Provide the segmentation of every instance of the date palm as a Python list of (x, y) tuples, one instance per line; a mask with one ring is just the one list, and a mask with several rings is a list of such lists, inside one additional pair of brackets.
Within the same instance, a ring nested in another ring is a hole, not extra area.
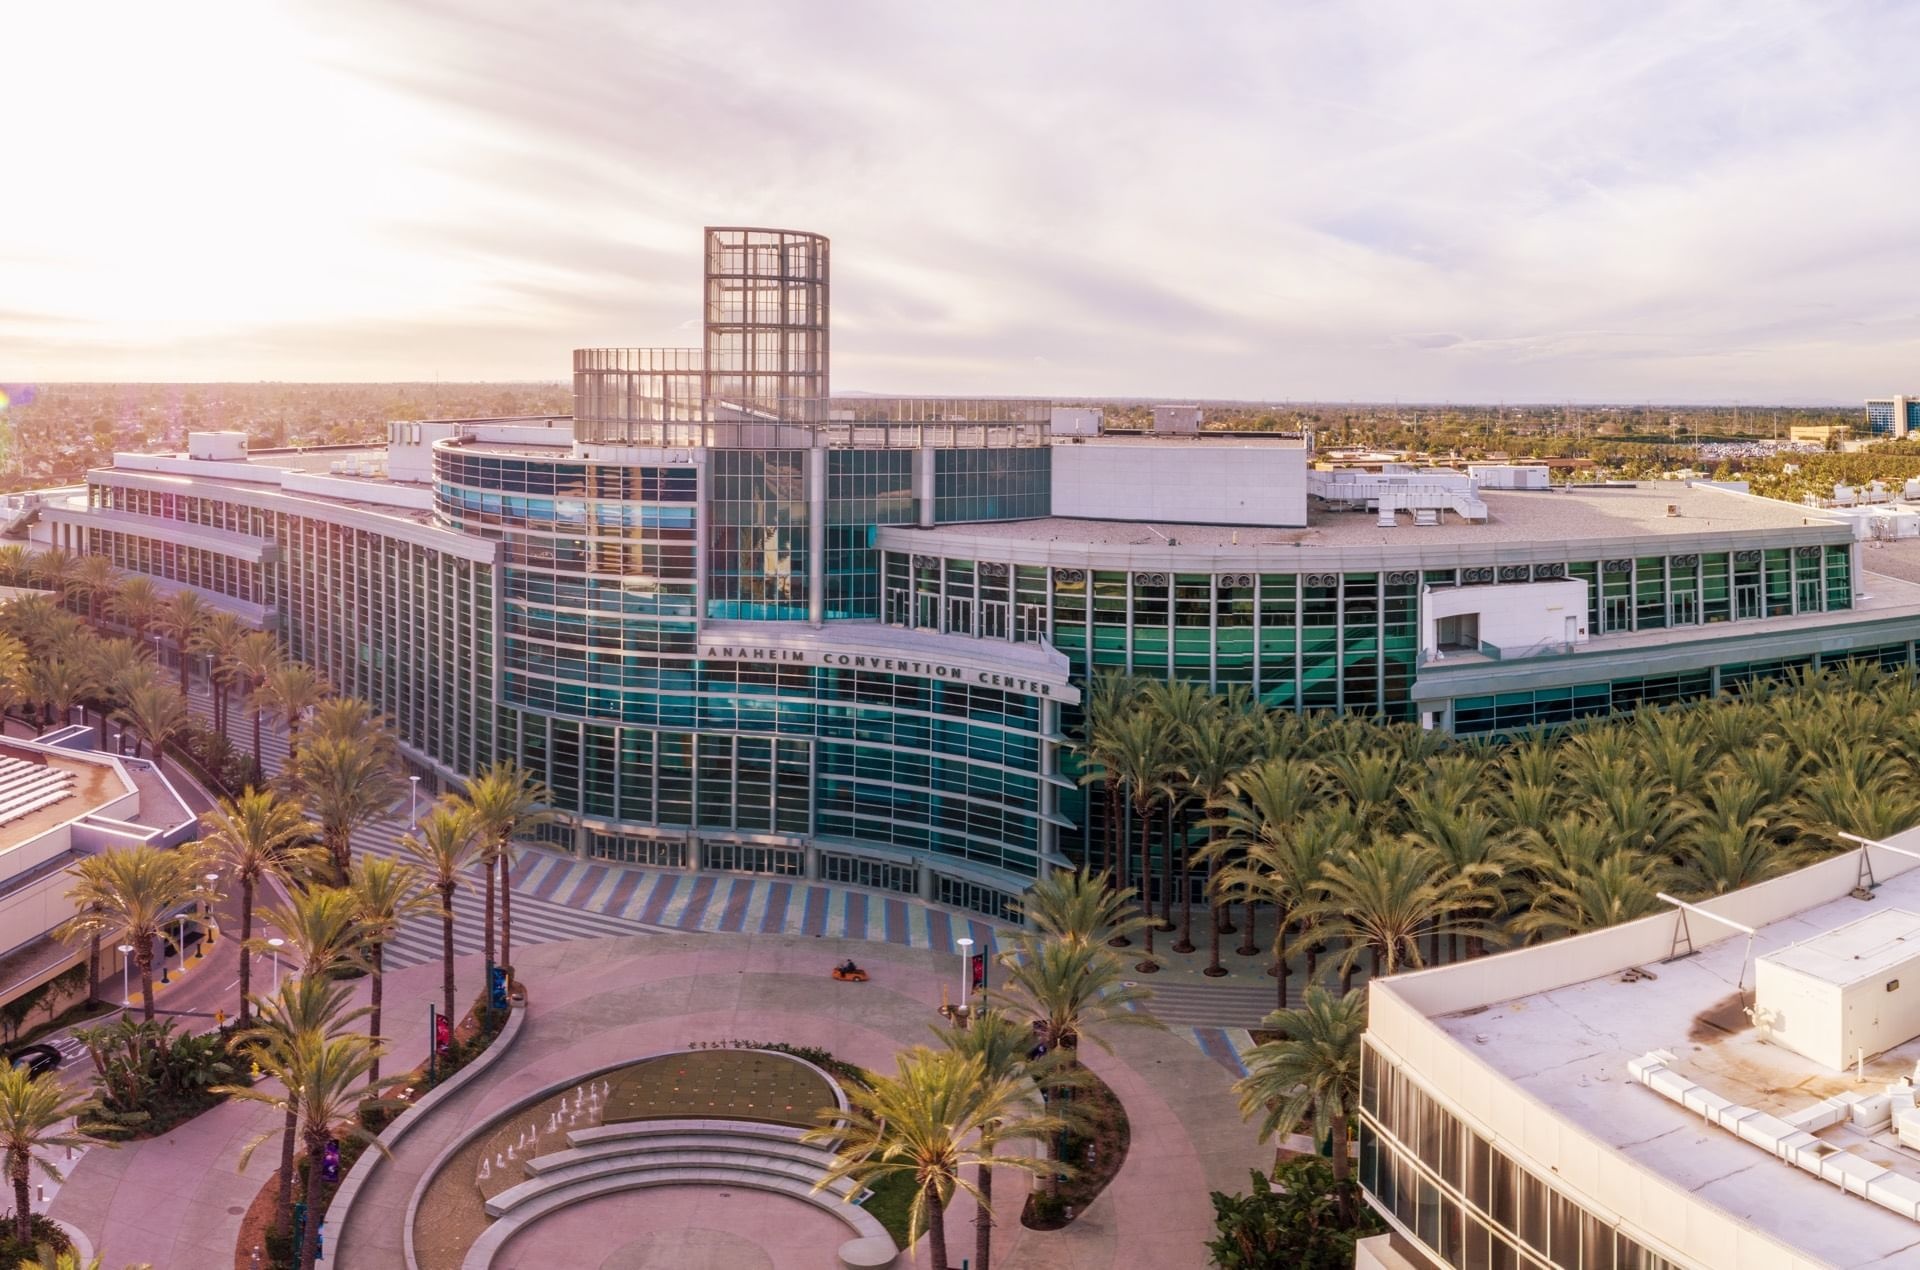
[(209, 614), (193, 641), (193, 651), (208, 657), (208, 682), (212, 700), (214, 729), (224, 735), (228, 730), (228, 707), (230, 694), (234, 681), (232, 666), (235, 653), (243, 641), (255, 632), (237, 614), (224, 610), (215, 610)]
[(986, 993), (989, 1006), (1033, 1021), (1036, 1037), (1051, 1050), (1064, 1050), (1068, 1067), (1082, 1037), (1110, 1050), (1100, 1033), (1111, 1026), (1162, 1026), (1151, 1014), (1137, 1008), (1151, 1000), (1152, 990), (1127, 982), (1127, 968), (1121, 956), (1103, 945), (1049, 940), (1002, 956), (1003, 982)]
[[(1160, 916), (1157, 929), (1168, 932), (1174, 928), (1171, 914), (1175, 850), (1181, 854), (1183, 879), (1186, 871), (1187, 813), (1197, 793), (1185, 770), (1194, 733), (1205, 721), (1225, 715), (1224, 699), (1199, 682), (1183, 679), (1151, 681), (1143, 696), (1143, 708), (1161, 723), (1170, 741), (1162, 798), (1166, 827), (1160, 860)], [(1183, 938), (1188, 947), (1176, 951), (1191, 951), (1191, 941)], [(1150, 890), (1143, 875), (1142, 892)]]
[(238, 1025), (244, 1028), (248, 1022), (251, 981), (253, 924), (257, 890), (262, 881), (273, 876), (284, 882), (314, 866), (323, 858), (313, 845), (313, 831), (300, 805), (274, 790), (249, 789), (238, 797), (221, 801), (213, 810), (202, 815), (202, 842), (209, 853), (211, 863), (225, 874), (230, 886), (237, 886), (240, 897), (240, 944)]
[(61, 604), (70, 605), (73, 599), (72, 587), (78, 565), (78, 558), (61, 548), (51, 548), (33, 555), (30, 565), (30, 575), (38, 586), (56, 593)]
[(66, 896), (78, 911), (55, 931), (62, 940), (74, 942), (99, 935), (116, 936), (132, 946), (141, 986), (143, 1020), (154, 1021), (153, 970), (154, 948), (166, 921), (194, 900), (200, 881), (202, 855), (188, 848), (163, 849), (140, 845), (107, 850), (85, 858), (68, 870), (73, 883)]
[(1085, 700), (1078, 744), (1082, 767), (1078, 780), (1083, 787), (1100, 786), (1105, 806), (1100, 869), (1115, 875), (1120, 886), (1129, 885), (1129, 871), (1120, 830), (1123, 790), (1110, 762), (1114, 725), (1134, 714), (1147, 681), (1106, 669), (1091, 678)]
[[(264, 1084), (220, 1088), (215, 1091), (270, 1105), (284, 1114), (274, 1220), (276, 1229), (285, 1231), (290, 1213), (295, 1149), (298, 1141), (299, 1107), (293, 1094), (301, 1079), (299, 1065), (302, 1045), (337, 1033), (367, 1014), (365, 1007), (349, 1009), (351, 988), (322, 976), (290, 975), (282, 978), (275, 994), (252, 999), (257, 1008), (254, 1025), (236, 1034), (234, 1046), (280, 1085), (278, 1090)], [(274, 1134), (270, 1131), (244, 1147), (239, 1164), (243, 1170), (256, 1149)]]
[(148, 648), (137, 640), (123, 637), (92, 640), (86, 647), (86, 660), (92, 677), (91, 696), (97, 705), (99, 745), (104, 748), (107, 742), (106, 725), (114, 711), (125, 705), (136, 687), (160, 682)]
[(352, 860), (352, 835), (356, 830), (384, 815), (401, 793), (391, 741), (384, 744), (327, 736), (312, 736), (293, 753), (290, 775), (318, 824), (337, 882), (346, 879)]
[(1356, 843), (1357, 821), (1335, 808), (1319, 807), (1296, 819), (1260, 822), (1258, 835), (1241, 841), (1239, 858), (1222, 872), (1219, 880), (1228, 895), (1246, 896), (1250, 907), (1255, 900), (1271, 905), (1275, 912), (1275, 928), (1270, 958), (1279, 1008), (1285, 1008), (1289, 1000), (1290, 957), (1287, 940), (1296, 922), (1305, 922), (1311, 934), (1325, 873), (1331, 861), (1345, 856)]
[(151, 578), (142, 574), (132, 574), (123, 579), (116, 590), (107, 600), (107, 613), (135, 638), (145, 640), (163, 602), (159, 590)]
[(493, 964), (492, 920), (494, 889), (494, 869), (498, 869), (501, 907), (500, 964), (511, 966), (511, 883), (515, 844), (529, 839), (535, 829), (554, 820), (556, 814), (546, 808), (552, 797), (547, 787), (511, 760), (501, 760), (466, 782), (463, 794), (472, 815), (483, 867), (487, 870), (486, 894), (487, 962)]
[(34, 661), (27, 672), (28, 695), (43, 708), (45, 724), (52, 726), (56, 720), (63, 726), (71, 721), (72, 709), (96, 689), (92, 674), (83, 653), (76, 649), (69, 653), (54, 653)]
[(333, 694), (331, 687), (318, 672), (300, 663), (277, 661), (254, 690), (251, 697), (255, 710), (279, 718), (285, 724), (290, 757), (297, 752), (300, 724), (306, 713)]
[(104, 612), (121, 581), (120, 571), (105, 556), (87, 556), (78, 561), (73, 578), (74, 589), (86, 599), (88, 620), (97, 627), (100, 623)]
[(1279, 1036), (1256, 1046), (1245, 1055), (1249, 1073), (1235, 1084), (1243, 1119), (1261, 1115), (1260, 1138), (1290, 1133), (1307, 1123), (1316, 1142), (1332, 1138), (1334, 1178), (1345, 1179), (1349, 1174), (1348, 1128), (1358, 1110), (1362, 1037), (1366, 1028), (1366, 993), (1357, 989), (1336, 997), (1318, 985), (1308, 987), (1302, 1007), (1270, 1013), (1262, 1028)]
[(1307, 910), (1345, 940), (1341, 966), (1344, 990), (1362, 950), (1371, 953), (1376, 973), (1394, 974), (1404, 962), (1422, 966), (1418, 937), (1424, 932), (1461, 933), (1491, 941), (1501, 938), (1500, 932), (1480, 918), (1493, 907), (1489, 886), (1498, 871), (1490, 866), (1461, 874), (1451, 873), (1435, 850), (1400, 838), (1378, 839), (1326, 864), (1320, 880), (1320, 896)]
[[(354, 863), (347, 889), (354, 898), (370, 974), (369, 1032), (376, 1041), (382, 1041), (383, 951), (406, 917), (438, 907), (424, 890), (418, 870), (409, 864), (385, 857), (364, 857)], [(379, 1061), (377, 1055), (369, 1074), (369, 1084), (379, 1083)]]
[(181, 692), (170, 684), (152, 682), (133, 685), (121, 707), (115, 713), (115, 718), (136, 737), (136, 751), (143, 743), (157, 765), (163, 763), (169, 746), (187, 730), (190, 720), (186, 701)]
[(1116, 890), (1108, 873), (1089, 876), (1084, 870), (1056, 870), (1035, 882), (1025, 896), (1024, 905), (1031, 938), (1054, 940), (1083, 945), (1093, 943), (1102, 938), (1133, 933), (1146, 923), (1134, 903), (1136, 893), (1130, 888)]
[(1644, 852), (1624, 847), (1592, 863), (1573, 868), (1549, 866), (1538, 874), (1531, 905), (1512, 920), (1512, 928), (1521, 935), (1550, 937), (1584, 933), (1666, 910), (1657, 896), (1665, 881), (1663, 866)]
[[(286, 945), (286, 954), (302, 976), (328, 977), (340, 972), (366, 970), (368, 963), (360, 905), (351, 891), (344, 887), (314, 886), (293, 890), (288, 904), (266, 908), (262, 914), (267, 924), (278, 930)], [(265, 947), (264, 941), (255, 941), (257, 951)]]
[(190, 689), (190, 653), (212, 611), (196, 591), (181, 589), (162, 604), (153, 621), (153, 629), (173, 643), (178, 657), (179, 689), (184, 696)]
[(443, 1010), (450, 1023), (459, 1017), (455, 1012), (454, 894), (457, 888), (466, 884), (466, 871), (475, 860), (477, 836), (469, 806), (455, 795), (439, 799), (414, 829), (401, 839), (401, 846), (437, 896), (442, 925), (443, 971)]
[(281, 662), (278, 643), (269, 632), (259, 631), (251, 633), (239, 642), (233, 653), (231, 670), (236, 688), (244, 686), (246, 694), (245, 700), (251, 715), (252, 751), (257, 771), (264, 771), (264, 757), (262, 751), (262, 718), (267, 701), (263, 692), (266, 681)]
[[(1245, 900), (1245, 927), (1237, 954), (1248, 957), (1259, 952), (1255, 905), (1266, 893), (1257, 883), (1258, 872), (1236, 871), (1229, 880), (1214, 862), (1243, 861), (1255, 844), (1277, 840), (1289, 826), (1297, 822), (1317, 803), (1318, 771), (1306, 760), (1282, 756), (1267, 759), (1241, 771), (1228, 782), (1227, 795), (1218, 805), (1210, 822), (1209, 869), (1214, 870), (1224, 903), (1236, 895)], [(1216, 929), (1207, 975), (1225, 974), (1219, 963), (1218, 933)]]
[(23, 1245), (32, 1239), (30, 1181), (32, 1167), (36, 1165), (56, 1182), (65, 1180), (50, 1156), (51, 1151), (92, 1145), (96, 1140), (76, 1127), (63, 1128), (66, 1122), (75, 1120), (94, 1105), (92, 1096), (76, 1094), (58, 1080), (37, 1078), (24, 1067), (10, 1064), (0, 1071), (0, 1151), (14, 1195), (14, 1235)]
[(950, 1270), (944, 1216), (956, 1190), (982, 1200), (977, 1187), (963, 1174), (966, 1166), (1017, 1168), (1039, 1175), (1050, 1167), (1043, 1159), (1000, 1152), (997, 1142), (1044, 1139), (1065, 1123), (1041, 1109), (1035, 1085), (1023, 1074), (990, 1077), (980, 1058), (948, 1050), (918, 1047), (897, 1056), (896, 1075), (876, 1077), (870, 1086), (849, 1089), (847, 1111), (823, 1110), (820, 1126), (807, 1132), (805, 1141), (832, 1148), (835, 1158), (815, 1187), (816, 1191), (848, 1178), (863, 1186), (903, 1173), (914, 1180), (914, 1198), (909, 1211), (908, 1246), (926, 1234), (932, 1270)]
[[(1152, 880), (1152, 829), (1158, 809), (1169, 794), (1178, 756), (1175, 744), (1162, 722), (1149, 711), (1141, 710), (1117, 721), (1111, 729), (1108, 754), (1109, 771), (1125, 790), (1139, 826), (1141, 912), (1151, 919), (1152, 900), (1147, 890)], [(1144, 958), (1135, 968), (1146, 974), (1160, 969), (1154, 958), (1154, 922), (1145, 924)]]
[(30, 654), (25, 642), (10, 633), (0, 632), (0, 728), (4, 728), (4, 720), (14, 708), (30, 700), (31, 666)]
[[(1210, 850), (1217, 835), (1218, 827), (1211, 814), (1233, 793), (1233, 782), (1255, 757), (1256, 731), (1243, 713), (1218, 710), (1207, 712), (1185, 730), (1178, 767), (1180, 780), (1193, 797), (1210, 813), (1206, 822), (1208, 842), (1197, 855), (1187, 851), (1183, 837), (1180, 864), (1182, 911), (1182, 929), (1173, 951), (1184, 954), (1194, 951), (1191, 924), (1192, 916), (1191, 867), (1196, 859), (1207, 866), (1210, 881), (1218, 856)], [(1214, 966), (1218, 966), (1219, 913), (1212, 912)]]

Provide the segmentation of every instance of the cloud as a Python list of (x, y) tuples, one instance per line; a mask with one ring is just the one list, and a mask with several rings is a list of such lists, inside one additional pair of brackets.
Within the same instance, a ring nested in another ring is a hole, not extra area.
[[(1742, 4), (1267, 4), (1238, 0), (1182, 10), (1138, 0), (924, 6), (861, 0), (825, 7), (757, 1), (414, 4), (313, 3), (278, 11), (235, 5), (193, 29), (153, 28), (172, 55), (101, 66), (83, 19), (39, 14), (40, 76), (20, 93), (57, 92), (83, 70), (109, 85), (101, 113), (51, 112), (29, 143), (37, 202), (0, 204), (0, 293), (14, 311), (0, 373), (48, 379), (100, 374), (252, 377), (264, 359), (278, 376), (559, 378), (576, 343), (685, 344), (698, 309), (698, 229), (706, 223), (790, 224), (834, 237), (837, 386), (880, 391), (1316, 399), (1840, 400), (1902, 388), (1920, 350), (1911, 209), (1920, 198), (1920, 119), (1899, 76), (1863, 73), (1920, 38), (1920, 7), (1765, 0)], [(207, 89), (184, 104), (166, 90), (184, 78)]]

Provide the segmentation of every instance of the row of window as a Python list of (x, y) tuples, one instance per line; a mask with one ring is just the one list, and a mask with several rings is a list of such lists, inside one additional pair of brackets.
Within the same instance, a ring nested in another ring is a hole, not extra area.
[(1587, 1210), (1440, 1106), (1369, 1040), (1363, 1045), (1359, 1181), (1364, 1190), (1444, 1263), (1459, 1270), (1682, 1270), (1617, 1229), (1612, 1222)]
[(485, 491), (642, 503), (693, 503), (697, 500), (698, 474), (693, 466), (635, 466), (515, 457), (450, 449), (436, 450), (434, 457), (435, 482)]
[(168, 579), (255, 604), (263, 603), (266, 588), (261, 567), (219, 552), (114, 531), (94, 529), (90, 531), (88, 553), (106, 557), (119, 569)]

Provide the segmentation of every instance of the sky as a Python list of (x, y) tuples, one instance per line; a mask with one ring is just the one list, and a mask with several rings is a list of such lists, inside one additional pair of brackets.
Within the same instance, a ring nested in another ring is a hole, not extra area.
[(1920, 6), (1903, 0), (1675, 2), (1346, 0), (1187, 3), (875, 0), (235, 2), (8, 4), (0, 102), (0, 380), (561, 380), (578, 345), (697, 345), (701, 226), (758, 223), (831, 236), (836, 391), (1317, 401), (1847, 402), (1920, 388), (1920, 105), (1908, 71), (1920, 53)]

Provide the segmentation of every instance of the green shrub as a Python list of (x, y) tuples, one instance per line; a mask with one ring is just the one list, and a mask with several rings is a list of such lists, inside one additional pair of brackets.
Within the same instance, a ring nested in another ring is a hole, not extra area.
[(1281, 1163), (1272, 1182), (1257, 1170), (1251, 1173), (1251, 1193), (1242, 1196), (1213, 1192), (1217, 1237), (1208, 1245), (1212, 1264), (1220, 1270), (1348, 1270), (1353, 1264), (1356, 1239), (1384, 1231), (1384, 1224), (1361, 1199), (1358, 1186), (1352, 1179), (1335, 1182), (1329, 1162), (1317, 1156), (1303, 1156)]

